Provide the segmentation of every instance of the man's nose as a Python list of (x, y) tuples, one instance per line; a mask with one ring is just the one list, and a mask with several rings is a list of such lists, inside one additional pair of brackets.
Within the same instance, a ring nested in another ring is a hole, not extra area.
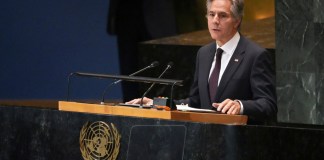
[(213, 23), (218, 24), (219, 24), (219, 18), (217, 14), (213, 17), (212, 21)]

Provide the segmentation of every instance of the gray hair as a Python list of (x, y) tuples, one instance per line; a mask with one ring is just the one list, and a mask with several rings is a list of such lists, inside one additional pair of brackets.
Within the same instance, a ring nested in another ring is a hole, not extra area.
[[(234, 19), (241, 20), (242, 20), (243, 16), (244, 8), (244, 0), (229, 0), (231, 3), (232, 4), (230, 10), (231, 8), (232, 15), (236, 18)], [(211, 6), (211, 3), (215, 0), (207, 0), (206, 4), (207, 8), (207, 12)]]

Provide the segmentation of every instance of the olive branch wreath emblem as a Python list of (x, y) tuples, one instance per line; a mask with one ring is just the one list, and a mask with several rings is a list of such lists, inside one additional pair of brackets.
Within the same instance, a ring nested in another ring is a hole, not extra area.
[(113, 123), (109, 123), (111, 124), (109, 126), (106, 122), (98, 121), (91, 124), (88, 123), (84, 124), (80, 132), (79, 142), (80, 144), (80, 150), (82, 154), (83, 159), (86, 160), (114, 160), (117, 158), (119, 151), (120, 143), (120, 139), (121, 137)]

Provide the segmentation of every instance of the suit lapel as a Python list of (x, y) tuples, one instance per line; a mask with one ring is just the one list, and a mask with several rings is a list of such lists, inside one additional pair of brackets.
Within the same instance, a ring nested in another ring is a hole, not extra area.
[(246, 45), (243, 43), (245, 42), (243, 37), (241, 36), (240, 40), (237, 47), (234, 52), (223, 74), (217, 90), (216, 97), (216, 101), (218, 101), (226, 88), (228, 84), (228, 83), (240, 65), (244, 58), (245, 48)]
[(204, 90), (205, 93), (201, 93), (209, 98), (207, 99), (211, 99), (209, 97), (209, 90), (208, 85), (209, 75), (213, 60), (214, 60), (214, 58), (216, 50), (216, 43), (215, 43), (212, 45), (211, 46), (208, 51), (204, 57), (205, 57), (203, 63), (205, 64), (200, 64), (203, 66), (201, 70), (199, 70), (203, 73), (202, 74), (203, 79), (202, 77), (203, 82)]

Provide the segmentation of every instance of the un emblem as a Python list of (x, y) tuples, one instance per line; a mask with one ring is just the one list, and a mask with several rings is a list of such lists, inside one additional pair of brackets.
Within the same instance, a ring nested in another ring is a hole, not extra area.
[(79, 138), (80, 145), (80, 149), (84, 160), (114, 160), (116, 159), (119, 152), (120, 143), (120, 139), (121, 137), (116, 128), (112, 123), (109, 126), (107, 123), (100, 121), (91, 124), (90, 125), (88, 121), (85, 125), (84, 124), (80, 132), (80, 140)]

